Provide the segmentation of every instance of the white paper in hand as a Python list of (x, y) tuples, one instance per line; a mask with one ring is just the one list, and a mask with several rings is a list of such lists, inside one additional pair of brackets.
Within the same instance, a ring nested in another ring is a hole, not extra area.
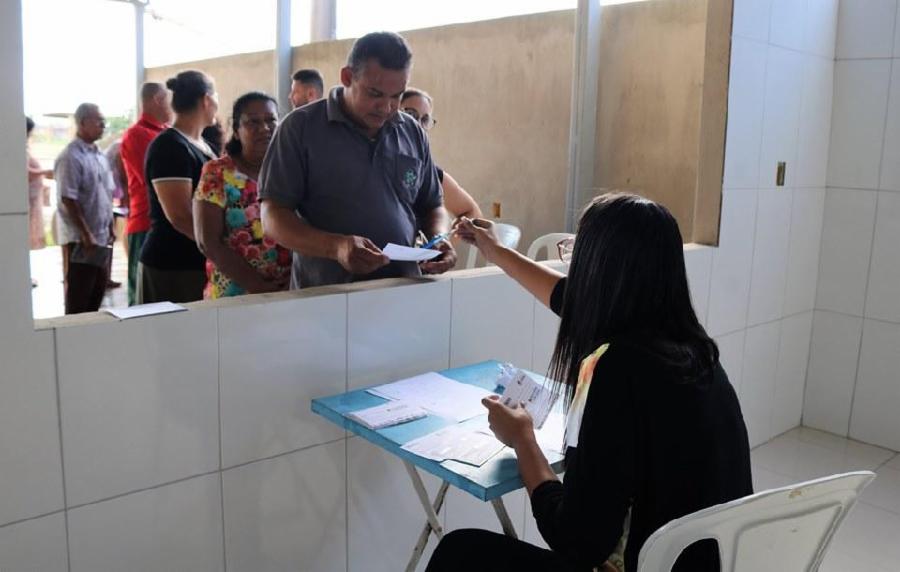
[(522, 370), (515, 370), (514, 374), (505, 380), (505, 388), (500, 400), (505, 406), (512, 407), (524, 403), (526, 409), (532, 417), (535, 429), (540, 429), (552, 409), (557, 397), (554, 393), (534, 380)]
[(392, 243), (388, 243), (382, 253), (393, 261), (413, 261), (417, 262), (430, 260), (442, 254), (440, 251), (431, 249), (415, 248), (408, 247)]

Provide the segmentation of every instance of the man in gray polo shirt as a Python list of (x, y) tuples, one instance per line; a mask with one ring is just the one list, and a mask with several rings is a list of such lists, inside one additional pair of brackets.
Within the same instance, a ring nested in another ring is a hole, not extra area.
[(260, 170), (260, 199), (262, 203), (262, 221), (266, 234), (294, 252), (292, 287), (297, 288), (380, 278), (444, 272), (454, 266), (457, 254), (446, 240), (434, 247), (443, 253), (436, 260), (420, 264), (390, 261), (381, 250), (388, 242), (412, 247), (420, 229), (428, 239), (447, 231), (448, 220), (442, 194), (426, 136), (416, 121), (398, 111), (400, 99), (409, 81), (412, 55), (404, 39), (396, 33), (381, 32), (365, 35), (354, 43), (341, 74), (341, 86), (332, 89), (328, 97), (290, 112), (277, 129)]
[(61, 203), (59, 213), (71, 230), (73, 242), (70, 246), (65, 289), (65, 314), (95, 311), (100, 307), (108, 280), (108, 266), (113, 238), (113, 219), (111, 199), (113, 186), (112, 174), (106, 157), (94, 143), (101, 138), (105, 129), (105, 119), (96, 104), (82, 103), (75, 112), (76, 136), (56, 159), (54, 170)]

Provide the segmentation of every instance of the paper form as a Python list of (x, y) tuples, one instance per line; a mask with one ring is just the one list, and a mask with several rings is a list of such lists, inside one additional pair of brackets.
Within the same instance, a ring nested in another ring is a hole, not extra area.
[(120, 308), (105, 308), (100, 310), (122, 320), (129, 319), (137, 317), (175, 312), (186, 311), (186, 307), (170, 302), (161, 302), (157, 303), (152, 303)]
[(547, 388), (537, 382), (523, 371), (516, 369), (511, 376), (499, 381), (504, 387), (504, 391), (501, 397), (500, 402), (509, 407), (514, 407), (524, 402), (526, 410), (531, 414), (535, 429), (541, 429), (556, 400), (557, 396)]
[(471, 427), (464, 427), (457, 425), (452, 425), (413, 440), (403, 445), (403, 449), (423, 457), (438, 461), (453, 460), (476, 466), (480, 466), (506, 447), (492, 435)]
[(382, 253), (393, 261), (425, 261), (430, 260), (442, 254), (441, 251), (430, 249), (408, 247), (392, 243), (388, 243)]
[(436, 373), (431, 372), (425, 374), (372, 388), (368, 392), (387, 399), (396, 400), (420, 407), (436, 415), (459, 422), (487, 413), (486, 409), (480, 403), (482, 398), (492, 394), (488, 391), (472, 385), (458, 382)]
[(389, 401), (380, 405), (348, 413), (347, 416), (361, 423), (371, 429), (375, 430), (407, 422), (427, 416), (427, 412), (419, 407), (400, 401)]

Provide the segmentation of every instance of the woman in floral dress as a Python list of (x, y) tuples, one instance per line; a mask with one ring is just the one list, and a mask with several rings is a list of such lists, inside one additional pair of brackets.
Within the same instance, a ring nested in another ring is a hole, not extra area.
[(277, 108), (274, 99), (262, 93), (250, 92), (237, 99), (234, 103), (232, 125), (233, 133), (225, 148), (226, 153), (222, 158), (206, 163), (194, 198), (193, 218), (198, 246), (207, 258), (207, 283), (204, 293), (206, 299), (283, 290), (288, 287), (291, 265), (291, 253), (263, 234), (257, 195), (257, 179), (260, 166), (277, 124)]

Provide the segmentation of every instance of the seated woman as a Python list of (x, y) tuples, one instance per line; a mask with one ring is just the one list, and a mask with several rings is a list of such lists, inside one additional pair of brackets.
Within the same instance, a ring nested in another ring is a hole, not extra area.
[[(458, 183), (450, 174), (437, 167), (438, 177), (441, 183), (444, 194), (444, 205), (446, 209), (453, 217), (458, 218), (463, 216), (471, 218), (480, 218), (483, 214), (475, 201)], [(408, 88), (401, 97), (401, 110), (416, 119), (425, 132), (429, 133), (436, 123), (433, 114), (433, 100), (429, 94), (416, 88)]]
[(257, 197), (257, 179), (260, 166), (278, 122), (276, 101), (269, 96), (258, 92), (250, 92), (237, 99), (233, 107), (233, 133), (225, 148), (225, 156), (205, 164), (196, 193), (193, 212), (195, 231), (198, 245), (207, 258), (207, 284), (203, 295), (207, 299), (253, 293), (272, 292), (286, 289), (290, 278), (291, 253), (263, 234)]
[[(486, 530), (457, 530), (445, 536), (432, 556), (427, 571), (529, 570), (553, 572), (607, 570), (613, 565), (607, 562), (625, 532), (624, 570), (635, 571), (641, 547), (650, 534), (667, 522), (701, 509), (748, 495), (752, 492), (748, 437), (736, 394), (719, 362), (717, 346), (699, 323), (690, 300), (680, 234), (674, 217), (662, 206), (635, 195), (609, 194), (596, 198), (584, 212), (573, 244), (560, 243), (560, 251), (573, 247), (568, 278), (497, 243), (486, 221), (461, 220), (457, 233), (562, 317), (549, 375), (557, 383), (567, 405), (565, 480), (560, 483), (537, 444), (530, 416), (523, 408), (509, 408), (492, 399), (485, 399), (490, 426), (497, 438), (515, 450), (520, 471), (540, 533), (550, 547), (549, 551)], [(716, 542), (707, 539), (685, 549), (673, 570), (685, 572), (719, 571)]]

